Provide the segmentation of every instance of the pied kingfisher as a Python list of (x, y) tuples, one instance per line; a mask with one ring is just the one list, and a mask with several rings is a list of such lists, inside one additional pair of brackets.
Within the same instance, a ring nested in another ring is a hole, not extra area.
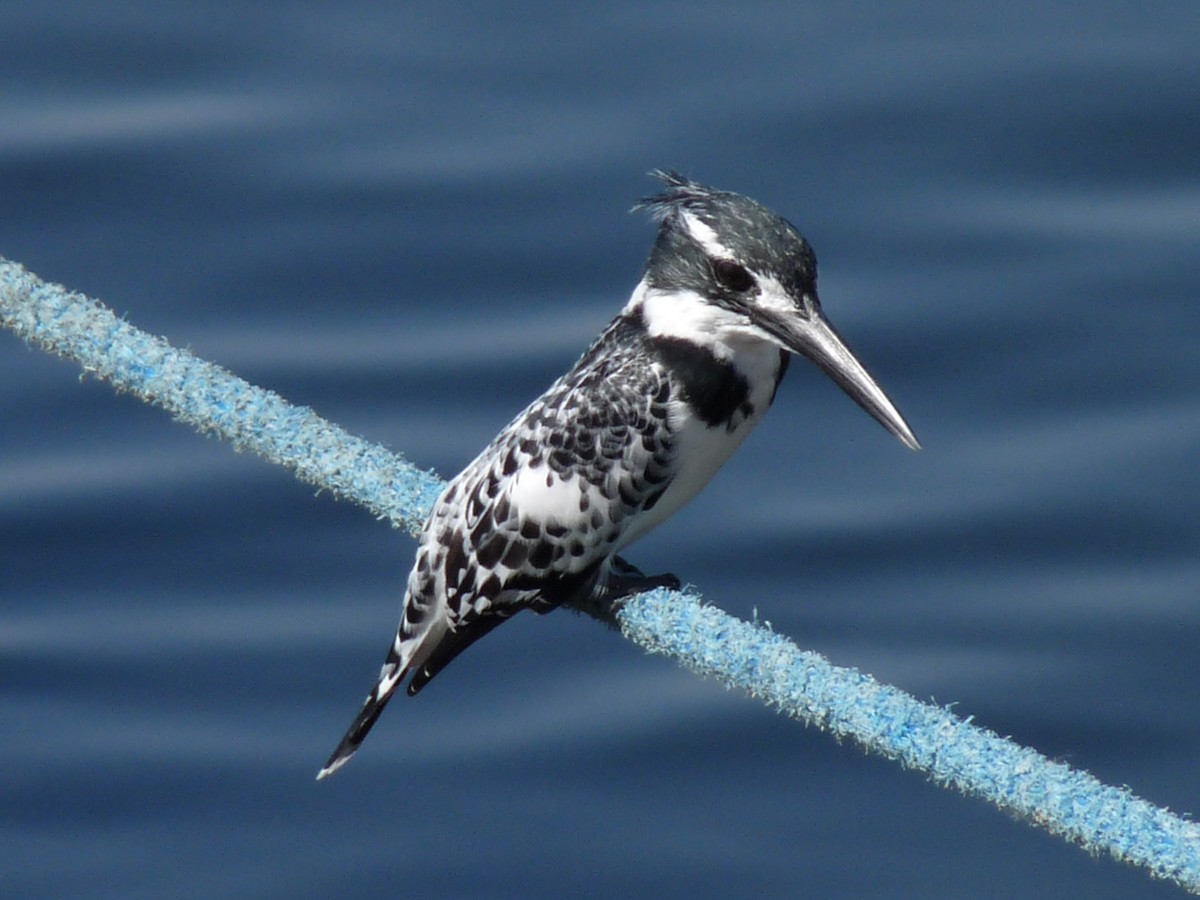
[(813, 249), (792, 224), (747, 197), (702, 185), (672, 172), (654, 172), (666, 189), (637, 203), (661, 223), (642, 278), (625, 307), (566, 374), (512, 421), (443, 491), (424, 527), (409, 580), (400, 624), (376, 683), (342, 741), (317, 776), (321, 779), (340, 768), (358, 748), (401, 681), (412, 672), (406, 691), (412, 697), (464, 649), (523, 608), (543, 614), (568, 601), (612, 601), (655, 586), (679, 587), (674, 575), (647, 577), (615, 555), (691, 500), (746, 437), (772, 403), (792, 353), (811, 359), (884, 427), (915, 451), (920, 445), (906, 422), (823, 316), (816, 291), (817, 265)]

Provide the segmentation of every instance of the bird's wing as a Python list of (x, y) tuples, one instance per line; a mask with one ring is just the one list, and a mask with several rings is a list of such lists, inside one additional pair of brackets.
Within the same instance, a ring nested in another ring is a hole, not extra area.
[(667, 423), (671, 393), (667, 372), (642, 356), (597, 351), (595, 346), (577, 365), (511, 423), (447, 489), (429, 520), (409, 583), (409, 605), (423, 612), (444, 603), (449, 627), (455, 630), (478, 615), (511, 613), (526, 607), (545, 610), (572, 598), (618, 546), (631, 520), (655, 504), (675, 475), (675, 449)]

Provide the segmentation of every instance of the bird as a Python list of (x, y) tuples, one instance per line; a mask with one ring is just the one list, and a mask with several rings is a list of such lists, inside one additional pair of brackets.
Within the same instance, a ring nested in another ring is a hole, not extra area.
[(706, 186), (674, 171), (653, 170), (662, 190), (637, 202), (659, 225), (641, 278), (625, 306), (569, 370), (509, 423), (442, 492), (420, 534), (399, 624), (378, 678), (346, 733), (317, 776), (319, 781), (341, 768), (357, 750), (404, 679), (411, 674), (406, 691), (412, 697), (466, 648), (523, 609), (543, 614), (566, 603), (599, 602), (614, 610), (630, 595), (656, 587), (679, 588), (675, 575), (648, 576), (617, 555), (692, 499), (747, 436), (772, 404), (793, 354), (809, 359), (910, 450), (921, 447), (911, 428), (825, 317), (817, 293), (817, 259), (811, 246), (792, 223), (747, 196)]

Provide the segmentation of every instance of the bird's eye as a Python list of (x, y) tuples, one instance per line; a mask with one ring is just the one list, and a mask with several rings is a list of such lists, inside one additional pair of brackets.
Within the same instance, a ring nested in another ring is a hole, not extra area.
[(714, 262), (713, 267), (714, 274), (718, 282), (727, 289), (740, 293), (748, 291), (756, 285), (755, 279), (745, 267), (732, 260), (726, 259), (721, 259)]

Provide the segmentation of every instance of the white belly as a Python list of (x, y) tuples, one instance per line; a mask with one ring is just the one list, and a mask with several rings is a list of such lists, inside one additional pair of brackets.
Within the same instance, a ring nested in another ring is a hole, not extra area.
[(675, 433), (677, 467), (675, 476), (667, 490), (654, 507), (637, 518), (622, 536), (614, 552), (618, 552), (665, 520), (694, 497), (710, 480), (758, 423), (772, 402), (780, 359), (779, 349), (771, 345), (759, 344), (738, 354), (737, 364), (750, 384), (749, 400), (755, 412), (739, 421), (735, 419), (735, 427), (731, 430), (724, 425), (710, 426), (694, 415), (683, 400), (673, 401), (670, 408), (670, 423)]

